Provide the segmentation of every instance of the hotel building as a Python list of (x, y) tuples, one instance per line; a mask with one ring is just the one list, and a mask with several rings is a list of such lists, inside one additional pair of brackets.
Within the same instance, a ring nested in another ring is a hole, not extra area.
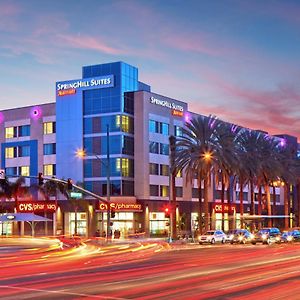
[[(111, 219), (113, 231), (119, 229), (123, 238), (135, 232), (144, 232), (148, 235), (163, 235), (170, 229), (164, 210), (169, 202), (169, 135), (179, 136), (187, 118), (198, 114), (188, 111), (188, 103), (151, 92), (151, 87), (139, 81), (137, 68), (123, 62), (116, 62), (82, 67), (82, 78), (57, 82), (55, 88), (56, 102), (0, 111), (0, 129), (1, 157), (0, 168), (5, 170), (7, 176), (37, 176), (41, 172), (45, 177), (72, 178), (73, 182), (105, 198), (107, 193), (108, 153), (109, 157), (110, 199), (115, 211), (115, 217)], [(102, 232), (106, 229), (106, 205), (89, 196), (78, 199), (67, 200), (63, 195), (59, 194), (54, 198), (58, 206), (57, 212), (35, 211), (53, 219), (53, 234), (73, 234), (76, 226), (78, 234), (90, 236), (98, 229)], [(176, 214), (179, 227), (187, 231), (196, 230), (199, 204), (197, 182), (187, 183), (182, 173), (176, 176)], [(225, 230), (229, 228), (228, 205), (222, 206), (220, 202), (220, 185), (213, 183), (209, 191), (211, 222), (211, 228), (221, 228), (221, 211), (225, 212)], [(237, 226), (239, 226), (239, 193), (234, 191), (230, 206)], [(277, 212), (283, 212), (283, 189), (277, 186), (276, 192)], [(16, 202), (5, 199), (1, 201), (2, 212), (15, 210)], [(250, 195), (246, 186), (244, 192), (244, 212), (250, 214)], [(1, 224), (0, 232), (10, 234), (15, 230), (11, 224)], [(38, 224), (36, 232), (51, 234), (50, 228), (42, 224)], [(85, 149), (85, 159), (79, 158), (76, 154), (77, 149)], [(38, 199), (20, 199), (26, 201), (42, 201), (40, 193), (36, 193)], [(27, 184), (36, 184), (37, 180), (26, 178)], [(297, 141), (290, 136), (290, 140), (297, 145)], [(22, 233), (29, 229), (24, 226)]]

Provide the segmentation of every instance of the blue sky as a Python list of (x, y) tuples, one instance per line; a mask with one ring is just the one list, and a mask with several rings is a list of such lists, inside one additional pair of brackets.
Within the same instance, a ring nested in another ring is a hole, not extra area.
[(81, 78), (81, 66), (122, 60), (138, 67), (140, 79), (151, 85), (154, 92), (188, 102), (190, 109), (206, 115), (213, 114), (224, 120), (252, 128), (265, 130), (273, 134), (286, 133), (300, 137), (300, 1), (226, 1), (176, 1), (145, 1), (102, 1), (98, 0), (58, 1), (20, 1), (0, 0), (0, 109), (5, 109), (55, 101), (55, 81)]

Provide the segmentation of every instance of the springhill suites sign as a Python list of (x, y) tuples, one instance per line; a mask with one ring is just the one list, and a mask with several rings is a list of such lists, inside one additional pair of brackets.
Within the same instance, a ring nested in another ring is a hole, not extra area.
[(150, 98), (150, 103), (152, 104), (159, 105), (163, 107), (166, 107), (172, 110), (172, 115), (181, 117), (182, 115), (183, 117), (183, 113), (184, 109), (183, 106), (180, 105), (173, 102), (170, 102), (166, 100), (158, 99), (152, 96)]
[(56, 86), (57, 95), (59, 96), (63, 96), (73, 94), (75, 94), (77, 89), (82, 89), (96, 88), (94, 87), (101, 88), (106, 88), (113, 87), (114, 85), (114, 76), (112, 75), (109, 75), (105, 76), (88, 78), (70, 81), (58, 82)]

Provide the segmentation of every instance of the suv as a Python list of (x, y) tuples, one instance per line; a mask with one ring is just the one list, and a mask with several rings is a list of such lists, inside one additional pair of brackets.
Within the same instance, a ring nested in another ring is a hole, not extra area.
[(221, 230), (209, 230), (211, 231), (207, 231), (205, 234), (198, 237), (199, 244), (205, 243), (209, 243), (214, 244), (217, 242), (220, 242), (224, 244), (226, 240), (226, 234)]
[(260, 242), (264, 244), (270, 244), (273, 242), (280, 243), (281, 241), (281, 233), (279, 229), (277, 228), (264, 228), (260, 230), (255, 234), (253, 239), (252, 240), (252, 244), (255, 245), (255, 244)]
[(238, 243), (242, 244), (246, 244), (247, 242), (251, 242), (253, 237), (253, 236), (248, 230), (244, 229), (235, 229), (229, 236), (229, 240), (231, 244)]

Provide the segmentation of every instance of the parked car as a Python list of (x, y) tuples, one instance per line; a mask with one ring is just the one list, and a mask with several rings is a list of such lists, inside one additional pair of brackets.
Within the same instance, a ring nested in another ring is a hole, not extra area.
[(237, 229), (233, 231), (232, 231), (228, 238), (231, 244), (237, 243), (244, 244), (251, 242), (254, 236), (254, 235), (249, 232), (248, 230), (244, 229)]
[(295, 230), (290, 230), (283, 233), (281, 237), (281, 241), (284, 242), (289, 242), (300, 241), (300, 230), (294, 229)]
[(279, 229), (277, 228), (264, 228), (260, 230), (254, 235), (254, 236), (251, 242), (251, 243), (255, 245), (257, 243), (270, 244), (276, 242), (276, 243), (280, 243), (281, 241), (281, 233)]
[(198, 238), (199, 244), (208, 243), (215, 244), (216, 242), (220, 242), (224, 244), (226, 240), (226, 234), (221, 230), (209, 230), (211, 231), (207, 231), (204, 235), (200, 235)]

